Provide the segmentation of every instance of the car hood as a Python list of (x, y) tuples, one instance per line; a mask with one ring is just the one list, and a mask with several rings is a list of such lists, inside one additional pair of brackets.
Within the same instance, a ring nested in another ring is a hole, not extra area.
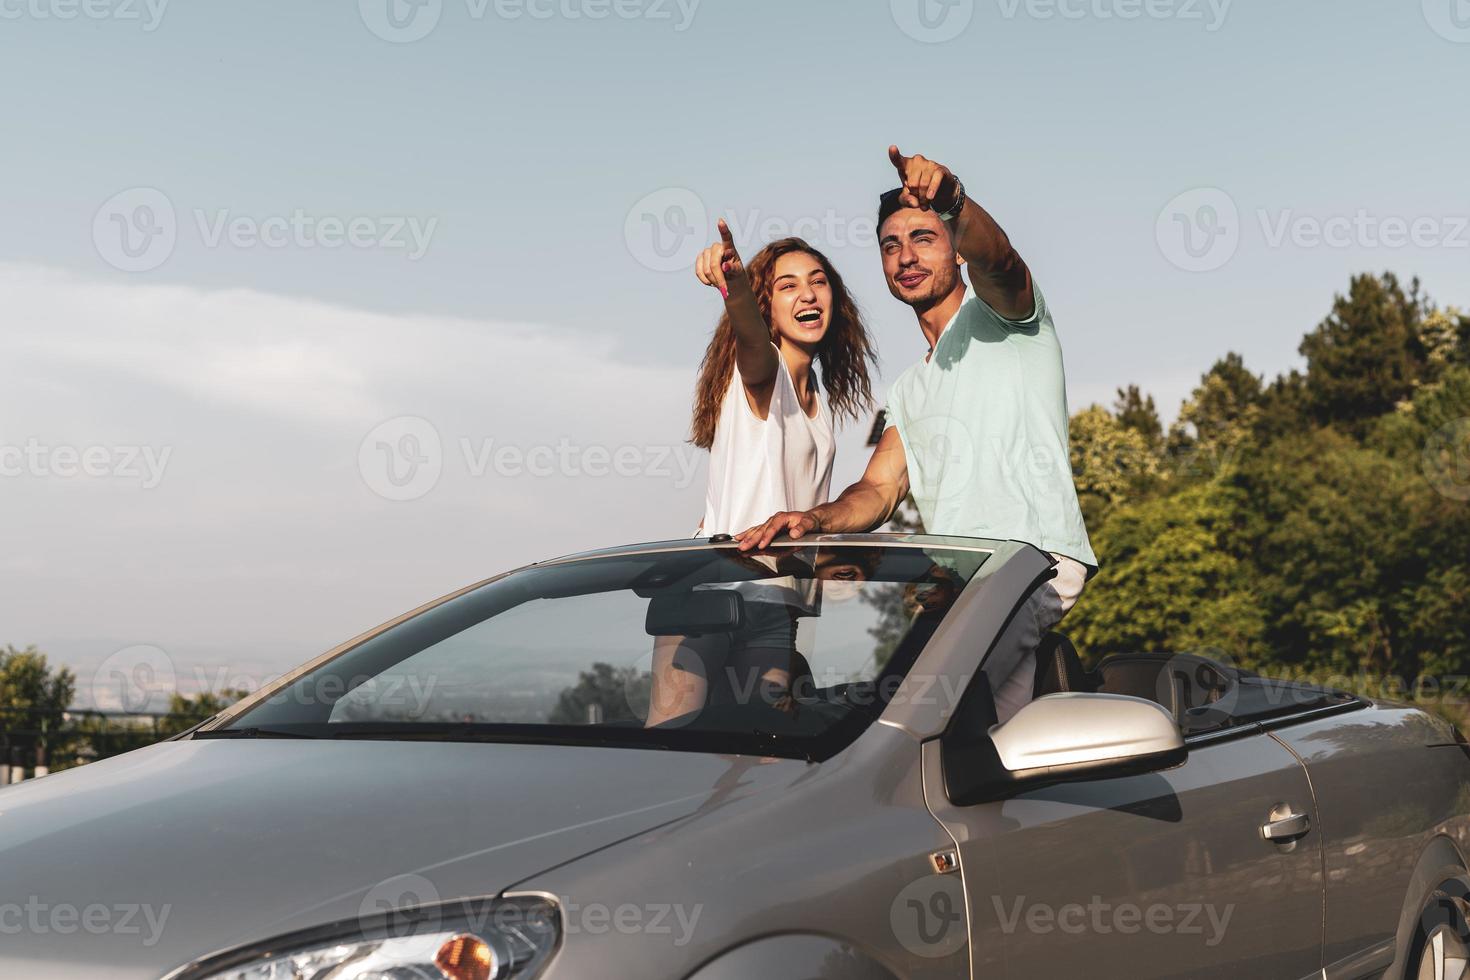
[[(743, 764), (729, 756), (619, 748), (434, 742), (254, 740), (176, 740), (0, 791), (0, 976), (156, 978), (183, 964), (221, 949), (399, 904), (410, 894), (425, 902), (494, 894), (534, 874), (730, 797), (732, 776)], [(801, 772), (803, 763), (779, 762), (762, 769)], [(786, 781), (770, 770), (758, 783), (766, 787)], [(734, 792), (750, 792), (750, 784), (737, 778)]]

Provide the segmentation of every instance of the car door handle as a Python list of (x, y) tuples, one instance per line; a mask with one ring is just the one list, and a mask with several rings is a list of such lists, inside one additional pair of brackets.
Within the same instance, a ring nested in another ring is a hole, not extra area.
[(1272, 810), (1266, 823), (1260, 827), (1261, 836), (1266, 840), (1278, 842), (1290, 841), (1305, 835), (1310, 831), (1310, 818), (1306, 813), (1297, 811), (1286, 805), (1281, 805)]

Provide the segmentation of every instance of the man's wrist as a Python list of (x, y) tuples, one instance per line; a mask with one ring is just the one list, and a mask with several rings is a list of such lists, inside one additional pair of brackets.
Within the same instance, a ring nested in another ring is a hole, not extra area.
[(942, 211), (936, 210), (941, 220), (948, 222), (957, 219), (962, 212), (967, 198), (963, 183), (957, 176), (952, 175), (955, 184), (954, 193), (952, 201), (946, 209)]

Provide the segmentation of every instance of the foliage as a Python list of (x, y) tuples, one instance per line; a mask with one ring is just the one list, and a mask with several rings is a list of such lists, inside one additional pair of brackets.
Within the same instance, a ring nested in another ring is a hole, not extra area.
[(205, 691), (191, 698), (177, 692), (171, 693), (169, 709), (165, 717), (159, 720), (158, 727), (164, 738), (179, 734), (222, 711), (246, 695), (247, 691), (226, 689), (217, 694)]
[(8, 644), (0, 652), (0, 723), (3, 739), (4, 758), (0, 762), (10, 764), (12, 755), (24, 765), (34, 764), (38, 746), (45, 746), (45, 732), (57, 732), (62, 726), (63, 714), (75, 695), (75, 675), (64, 666), (52, 672), (47, 657), (31, 645), (20, 651)]
[(574, 725), (638, 720), (629, 701), (647, 703), (650, 677), (635, 667), (618, 668), (603, 661), (592, 664), (592, 670), (580, 672), (577, 684), (563, 690), (547, 719), (549, 724)]
[(1380, 277), (1366, 275), (1354, 276), (1347, 295), (1336, 297), (1331, 314), (1302, 341), (1299, 351), (1307, 360), (1306, 389), (1308, 408), (1317, 424), (1342, 426), (1359, 432), (1363, 423), (1386, 412), (1411, 395), (1417, 382), (1423, 378), (1427, 358), (1420, 332), (1425, 311), (1416, 280), (1407, 294), (1392, 273)]
[(1158, 443), (1151, 443), (1149, 437), (1100, 406), (1093, 406), (1073, 416), (1071, 423), (1071, 465), (1076, 486), (1085, 517), (1091, 521), (1101, 516), (1111, 505), (1144, 495), (1163, 477), (1164, 469)]
[(1470, 328), (1459, 310), (1437, 308), (1420, 294), (1417, 281), (1406, 291), (1394, 276), (1358, 276), (1301, 346), (1307, 366), (1263, 384), (1236, 353), (1217, 360), (1182, 407), (1163, 448), (1138, 459), (1147, 397), (1124, 389), (1112, 411), (1093, 405), (1072, 419), (1073, 461), (1100, 570), (1063, 627), (1090, 659), (1121, 651), (1212, 649), (1256, 670), (1340, 679), (1359, 688), (1370, 678), (1394, 677), (1411, 692), (1422, 677), (1444, 686), (1447, 678), (1470, 673)]

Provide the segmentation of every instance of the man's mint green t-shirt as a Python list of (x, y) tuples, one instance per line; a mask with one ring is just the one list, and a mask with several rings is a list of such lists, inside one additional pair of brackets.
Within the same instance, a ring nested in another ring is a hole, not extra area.
[(1087, 535), (1070, 466), (1067, 407), (1062, 353), (1049, 310), (1038, 288), (1033, 315), (1025, 321), (1008, 321), (976, 296), (969, 297), (940, 335), (930, 359), (906, 369), (889, 389), (886, 424), (897, 427), (904, 447), (911, 490), (926, 530), (931, 533), (1020, 540), (1095, 567), (1097, 563)]

